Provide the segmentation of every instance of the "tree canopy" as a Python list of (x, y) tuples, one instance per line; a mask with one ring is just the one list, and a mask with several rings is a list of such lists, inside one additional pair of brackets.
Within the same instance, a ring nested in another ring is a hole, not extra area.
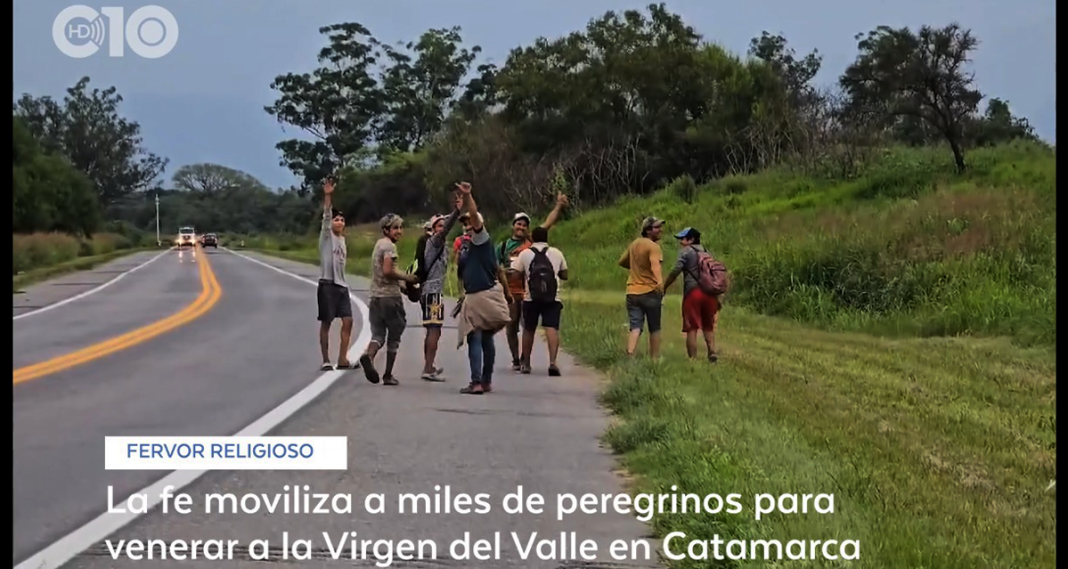
[(334, 200), (354, 222), (373, 220), (388, 212), (428, 214), (442, 207), (455, 181), (468, 180), (481, 189), (480, 205), (491, 214), (548, 207), (557, 192), (567, 192), (575, 208), (593, 207), (624, 195), (646, 193), (677, 179), (700, 181), (775, 167), (799, 168), (819, 176), (852, 177), (875, 149), (888, 144), (946, 145), (958, 169), (965, 170), (967, 149), (1036, 135), (1027, 120), (1012, 114), (1007, 101), (980, 93), (969, 65), (979, 39), (958, 24), (912, 29), (881, 26), (857, 37), (857, 55), (831, 86), (813, 83), (824, 63), (818, 51), (798, 55), (783, 35), (765, 31), (751, 41), (745, 54), (734, 54), (707, 38), (664, 4), (651, 4), (643, 10), (608, 11), (563, 37), (543, 38), (511, 50), (501, 64), (483, 60), (480, 46), (466, 43), (460, 27), (432, 28), (407, 41), (381, 40), (359, 22), (343, 22), (319, 29), (324, 41), (314, 68), (281, 73), (270, 83), (277, 99), (263, 110), (282, 124), (298, 128), (299, 136), (277, 142), (281, 163), (301, 179), (298, 187), (272, 191), (250, 175), (218, 164), (184, 165), (162, 183), (168, 161), (143, 148), (139, 124), (120, 113), (122, 98), (114, 87), (90, 90), (88, 77), (77, 82), (62, 101), (24, 94), (15, 104), (15, 230), (91, 232), (104, 220), (120, 219), (144, 230), (154, 225), (154, 196), (158, 194), (174, 222), (223, 231), (305, 231), (312, 224), (321, 181), (328, 175), (341, 175)]
[(285, 163), (313, 190), (327, 173), (342, 173), (338, 196), (351, 216), (370, 221), (388, 211), (433, 212), (456, 179), (468, 179), (489, 193), (479, 202), (491, 212), (534, 208), (551, 203), (554, 190), (565, 189), (579, 207), (596, 205), (625, 194), (648, 192), (680, 176), (700, 180), (784, 165), (848, 176), (870, 150), (884, 144), (947, 144), (960, 171), (967, 147), (1036, 136), (1025, 120), (1011, 115), (1004, 100), (991, 99), (986, 114), (979, 114), (980, 94), (968, 65), (979, 40), (957, 24), (913, 30), (882, 26), (858, 37), (858, 54), (834, 86), (820, 88), (813, 82), (823, 63), (820, 53), (797, 54), (784, 36), (766, 31), (752, 40), (745, 56), (735, 55), (710, 41), (661, 3), (642, 10), (610, 11), (590, 20), (584, 28), (558, 38), (541, 38), (512, 50), (501, 66), (479, 60), (479, 46), (464, 47), (460, 28), (432, 29), (400, 48), (389, 47), (361, 24), (351, 22), (322, 28), (328, 44), (320, 54), (320, 67), (310, 73), (281, 75), (272, 85), (281, 95), (268, 111), (282, 122), (303, 128), (317, 141), (289, 140), (278, 143)]

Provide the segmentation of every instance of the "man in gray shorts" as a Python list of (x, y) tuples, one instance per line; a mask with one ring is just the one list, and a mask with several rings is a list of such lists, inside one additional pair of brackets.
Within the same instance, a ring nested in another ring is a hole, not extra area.
[(367, 350), (359, 361), (369, 382), (377, 383), (381, 380), (374, 364), (375, 357), (382, 346), (386, 347), (386, 366), (384, 375), (381, 379), (384, 385), (399, 385), (393, 374), (394, 366), (402, 335), (406, 327), (407, 319), (401, 282), (418, 283), (417, 275), (402, 272), (397, 262), (398, 256), (396, 243), (403, 234), (403, 219), (395, 214), (388, 214), (382, 218), (380, 225), (383, 236), (376, 243), (372, 253), (372, 279), (369, 297), (369, 317), (372, 337)]
[(320, 324), (319, 335), (322, 359), (322, 370), (333, 369), (329, 356), (329, 333), (333, 320), (340, 318), (342, 322), (341, 328), (338, 367), (344, 370), (351, 367), (347, 354), (350, 342), (353, 322), (349, 288), (345, 278), (345, 269), (347, 257), (347, 248), (344, 232), (346, 221), (342, 212), (332, 208), (332, 197), (335, 181), (329, 177), (323, 184), (324, 196), (321, 231), (319, 240), (320, 270), (317, 293), (318, 317)]

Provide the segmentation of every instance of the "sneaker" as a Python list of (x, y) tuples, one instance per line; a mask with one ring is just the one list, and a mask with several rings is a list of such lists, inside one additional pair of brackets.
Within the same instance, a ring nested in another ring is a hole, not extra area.
[(483, 384), (482, 388), (484, 393), (489, 393), (493, 390), (491, 384)]
[(523, 374), (530, 374), (532, 370), (531, 371), (531, 366), (527, 363), (522, 363), (520, 366), (519, 372)]
[(368, 355), (364, 354), (359, 361), (366, 378), (370, 383), (375, 384), (379, 383), (380, 377), (377, 371), (374, 367), (373, 362)]
[(548, 369), (548, 375), (552, 377), (557, 377), (561, 376), (561, 372), (557, 365), (551, 364)]
[(421, 379), (432, 382), (442, 382), (446, 380), (440, 375), (443, 371), (439, 368), (429, 373), (424, 373), (421, 375)]
[(513, 360), (512, 365), (512, 371), (521, 371), (521, 364), (519, 360)]

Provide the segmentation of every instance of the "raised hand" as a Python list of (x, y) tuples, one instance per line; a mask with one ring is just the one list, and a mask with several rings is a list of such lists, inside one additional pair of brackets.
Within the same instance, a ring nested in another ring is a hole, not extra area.
[(467, 182), (458, 182), (456, 186), (462, 195), (469, 195), (472, 190), (471, 184)]
[(327, 177), (323, 184), (323, 191), (325, 195), (331, 195), (335, 188), (335, 180), (331, 177)]
[(569, 204), (569, 200), (567, 196), (563, 193), (559, 193), (557, 197), (557, 205), (561, 207), (565, 207)]

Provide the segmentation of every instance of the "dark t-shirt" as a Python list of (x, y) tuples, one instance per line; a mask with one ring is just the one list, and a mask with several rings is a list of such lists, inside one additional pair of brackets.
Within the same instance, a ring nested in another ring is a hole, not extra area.
[(458, 264), (465, 293), (472, 294), (488, 290), (497, 284), (498, 264), (493, 246), (488, 231), (483, 227), (481, 231), (472, 234), (470, 240), (463, 244), (458, 257)]

